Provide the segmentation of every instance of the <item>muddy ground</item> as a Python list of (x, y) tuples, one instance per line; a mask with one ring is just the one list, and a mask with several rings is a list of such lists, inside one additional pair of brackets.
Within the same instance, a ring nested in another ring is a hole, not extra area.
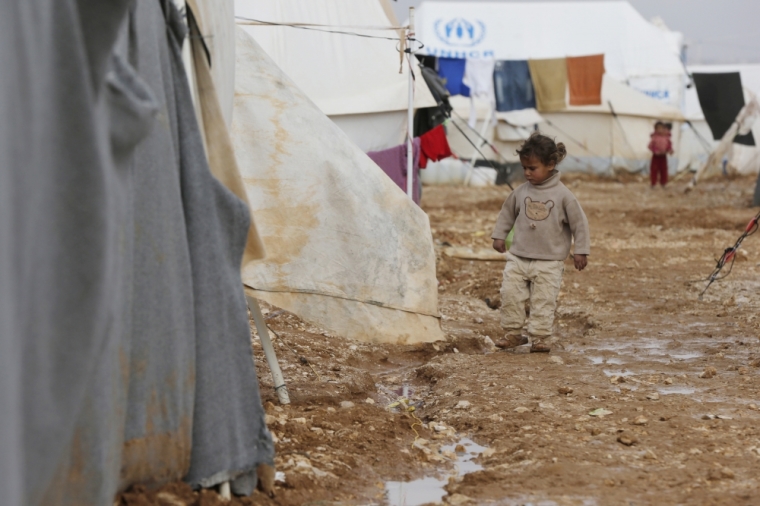
[[(439, 303), (448, 342), (421, 346), (370, 345), (345, 341), (273, 307), (266, 308), (293, 404), (279, 407), (257, 337), (253, 346), (270, 426), (277, 440), (277, 470), (285, 473), (273, 500), (258, 492), (233, 504), (297, 505), (414, 504), (413, 493), (388, 489), (387, 481), (410, 481), (426, 477), (447, 480), (442, 501), (452, 504), (760, 504), (760, 342), (759, 338), (760, 235), (748, 238), (730, 277), (714, 285), (701, 302), (697, 297), (704, 284), (695, 281), (709, 273), (722, 249), (734, 242), (756, 210), (749, 208), (754, 180), (711, 181), (684, 195), (684, 182), (653, 192), (645, 182), (566, 176), (565, 180), (588, 214), (592, 233), (592, 253), (587, 271), (576, 273), (568, 260), (557, 314), (555, 347), (550, 355), (494, 351), (491, 340), (500, 337), (498, 311), (489, 307), (497, 304), (503, 262), (462, 260), (445, 255), (447, 245), (489, 249), (489, 235), (508, 188), (425, 187), (422, 206), (429, 216), (438, 255)], [(175, 484), (169, 489), (121, 496), (121, 504), (221, 504), (215, 493), (196, 494)], [(457, 460), (463, 457), (453, 445), (466, 436), (487, 449), (474, 459), (481, 469), (456, 478)]]

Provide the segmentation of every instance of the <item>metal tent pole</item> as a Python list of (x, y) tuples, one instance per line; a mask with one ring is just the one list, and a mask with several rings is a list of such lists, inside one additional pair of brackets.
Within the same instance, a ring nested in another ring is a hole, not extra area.
[(268, 365), (271, 371), (276, 393), (281, 404), (290, 404), (289, 396), (281, 370), (279, 366), (273, 345), (268, 330), (265, 320), (257, 300), (252, 297), (247, 296), (248, 305), (254, 320), (256, 327)]
[(407, 51), (409, 67), (408, 70), (408, 105), (407, 128), (407, 193), (409, 197), (413, 199), (414, 191), (414, 170), (413, 137), (414, 103), (413, 53), (412, 46), (414, 34), (414, 7), (409, 7), (409, 26), (407, 30)]

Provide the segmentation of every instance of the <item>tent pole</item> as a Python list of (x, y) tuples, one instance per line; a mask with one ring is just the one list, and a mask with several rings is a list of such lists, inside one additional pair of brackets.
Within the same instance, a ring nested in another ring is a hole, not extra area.
[(407, 193), (409, 197), (413, 199), (414, 193), (414, 164), (413, 141), (414, 100), (413, 56), (413, 52), (412, 48), (414, 33), (414, 7), (409, 7), (409, 26), (407, 30), (407, 46), (406, 50), (408, 57), (409, 68), (408, 69), (408, 105), (407, 128)]
[(249, 308), (253, 317), (266, 359), (271, 371), (276, 393), (281, 404), (290, 404), (289, 396), (281, 370), (279, 366), (275, 352), (267, 327), (265, 320), (257, 300), (252, 297), (246, 296)]

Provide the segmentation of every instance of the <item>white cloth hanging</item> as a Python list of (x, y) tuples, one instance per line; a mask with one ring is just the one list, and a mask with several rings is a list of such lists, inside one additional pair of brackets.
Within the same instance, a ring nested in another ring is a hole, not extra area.
[(463, 79), (463, 83), (470, 88), (471, 106), (470, 117), (468, 122), (471, 128), (475, 128), (476, 124), (475, 99), (480, 99), (488, 102), (492, 109), (495, 110), (495, 96), (493, 78), (495, 60), (491, 59), (466, 59), (465, 68)]

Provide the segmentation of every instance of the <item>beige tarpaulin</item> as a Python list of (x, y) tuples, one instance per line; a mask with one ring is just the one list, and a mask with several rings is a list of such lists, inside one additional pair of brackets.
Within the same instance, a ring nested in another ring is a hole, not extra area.
[(243, 280), (253, 296), (290, 311), (337, 334), (364, 341), (402, 343), (425, 342), (443, 339), (437, 306), (437, 286), (434, 249), (427, 216), (297, 88), (247, 33), (236, 29), (236, 83), (232, 133), (234, 147), (249, 198), (267, 254), (266, 261), (250, 263), (243, 268)]

